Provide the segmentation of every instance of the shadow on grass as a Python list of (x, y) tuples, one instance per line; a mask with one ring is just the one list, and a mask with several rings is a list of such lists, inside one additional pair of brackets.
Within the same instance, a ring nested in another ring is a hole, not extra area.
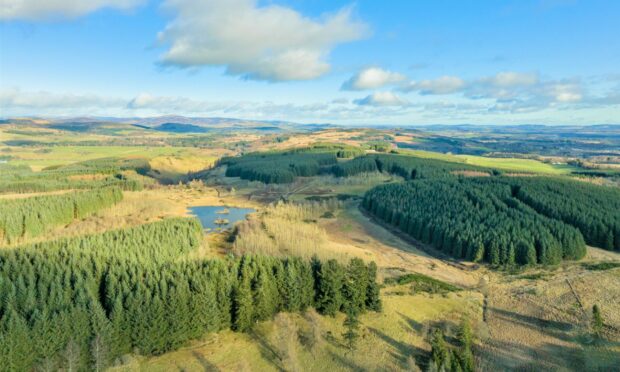
[(390, 354), (403, 365), (405, 365), (408, 357), (413, 357), (417, 365), (422, 366), (427, 366), (429, 358), (428, 352), (415, 346), (399, 341), (379, 330), (371, 327), (369, 330), (378, 337), (392, 347)]
[(210, 362), (200, 353), (196, 351), (191, 352), (198, 361), (203, 368), (205, 372), (219, 372), (220, 370), (219, 368)]
[(329, 351), (329, 354), (332, 359), (333, 360), (337, 363), (349, 370), (354, 371), (367, 371), (368, 369), (369, 368), (365, 368), (360, 365), (356, 363), (350, 358), (343, 356), (337, 354), (332, 351)]
[(283, 368), (282, 361), (275, 347), (270, 344), (267, 339), (255, 331), (251, 331), (247, 334), (258, 344), (260, 353), (263, 358), (271, 363), (278, 371), (285, 372), (285, 369)]

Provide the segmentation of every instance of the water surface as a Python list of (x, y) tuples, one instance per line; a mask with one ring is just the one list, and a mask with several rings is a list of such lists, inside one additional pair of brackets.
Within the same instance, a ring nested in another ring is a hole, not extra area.
[[(236, 222), (244, 220), (247, 214), (255, 212), (255, 210), (251, 208), (240, 208), (220, 206), (198, 206), (189, 208), (192, 214), (198, 217), (204, 229), (211, 231), (224, 230), (232, 227)], [(228, 221), (221, 221), (218, 225), (215, 221), (219, 219)]]

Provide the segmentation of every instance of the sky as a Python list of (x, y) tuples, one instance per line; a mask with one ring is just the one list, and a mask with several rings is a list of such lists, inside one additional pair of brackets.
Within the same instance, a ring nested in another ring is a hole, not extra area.
[(0, 117), (47, 116), (138, 117), (172, 115), (294, 121), (299, 123), (378, 124), (589, 124), (620, 123), (620, 1), (610, 0), (402, 0), (379, 1), (301, 0), (257, 1), (253, 0), (0, 0)]

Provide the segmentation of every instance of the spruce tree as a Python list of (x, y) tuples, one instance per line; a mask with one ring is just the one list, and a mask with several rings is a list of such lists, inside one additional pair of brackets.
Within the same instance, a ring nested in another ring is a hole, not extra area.
[(357, 341), (359, 337), (358, 331), (359, 329), (359, 324), (358, 315), (353, 308), (349, 308), (346, 314), (346, 317), (343, 324), (345, 328), (345, 332), (343, 333), (343, 337), (345, 341), (347, 348), (351, 351), (355, 349)]
[(604, 324), (600, 310), (598, 304), (594, 304), (592, 310), (592, 329), (593, 333), (596, 337), (600, 337), (603, 329)]
[(368, 266), (367, 273), (368, 271), (368, 280), (366, 292), (366, 299), (365, 304), (366, 308), (372, 311), (378, 312), (382, 310), (382, 305), (380, 295), (380, 288), (376, 278), (377, 270), (377, 266), (375, 262), (371, 262)]
[(450, 351), (449, 351), (445, 341), (443, 332), (438, 328), (433, 330), (431, 337), (431, 360), (439, 369), (444, 368), (449, 368), (450, 364)]
[(343, 302), (342, 291), (344, 275), (344, 271), (341, 265), (335, 260), (331, 259), (321, 265), (321, 266), (318, 276), (316, 300), (317, 309), (320, 313), (333, 316), (340, 310)]
[(233, 294), (233, 329), (240, 331), (246, 331), (252, 328), (254, 315), (253, 310), (253, 298), (250, 281), (249, 273), (244, 269), (235, 287)]

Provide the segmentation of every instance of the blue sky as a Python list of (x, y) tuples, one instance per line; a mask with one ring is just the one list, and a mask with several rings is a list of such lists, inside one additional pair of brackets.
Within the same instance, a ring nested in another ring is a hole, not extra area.
[(0, 15), (0, 116), (149, 116), (171, 114), (354, 124), (492, 123), (497, 124), (532, 123), (620, 123), (620, 1), (587, 0), (441, 1), (335, 1), (313, 0), (270, 1), (234, 0), (91, 0), (82, 3), (71, 0), (4, 0)]

